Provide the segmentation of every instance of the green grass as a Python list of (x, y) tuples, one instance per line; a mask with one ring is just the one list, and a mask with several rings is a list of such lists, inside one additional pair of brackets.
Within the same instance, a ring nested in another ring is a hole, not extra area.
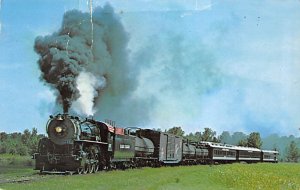
[(30, 156), (10, 155), (12, 154), (0, 154), (0, 166), (7, 166), (5, 165), (17, 166), (32, 167), (34, 163)]
[(223, 165), (218, 169), (214, 173), (214, 177), (218, 183), (224, 184), (224, 187), (230, 188), (241, 189), (283, 189), (281, 190), (290, 189), (300, 189), (300, 164), (289, 164), (285, 163), (277, 164), (268, 164), (262, 163), (260, 164), (252, 164), (248, 165), (242, 164), (227, 165)]
[(284, 163), (274, 164), (267, 164), (261, 163), (259, 164), (235, 164), (208, 166), (190, 166), (172, 167), (148, 168), (120, 171), (101, 172), (96, 174), (84, 175), (62, 176), (48, 176), (24, 183), (0, 184), (0, 188), (5, 190), (14, 189), (28, 189), (32, 190), (37, 189), (70, 189), (74, 190), (85, 189), (113, 190), (126, 189), (130, 190), (134, 189), (143, 190), (145, 189), (154, 190), (198, 189), (251, 189), (280, 189), (284, 190), (289, 189), (300, 189), (300, 164), (288, 164)]
[(7, 181), (15, 180), (19, 180), (25, 177), (29, 177), (35, 174), (36, 172), (32, 170), (34, 161), (28, 156), (22, 156), (6, 154), (0, 154), (0, 183)]

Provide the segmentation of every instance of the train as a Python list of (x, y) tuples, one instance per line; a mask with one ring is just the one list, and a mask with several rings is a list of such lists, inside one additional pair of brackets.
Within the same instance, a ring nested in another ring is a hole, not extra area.
[(48, 137), (40, 139), (37, 152), (32, 156), (35, 160), (35, 170), (39, 170), (42, 173), (56, 172), (63, 173), (74, 173), (81, 174), (94, 173), (100, 170), (121, 169), (141, 167), (159, 167), (163, 165), (183, 165), (212, 164), (242, 162), (250, 163), (263, 162), (267, 162), (278, 163), (278, 151), (272, 150), (263, 150), (255, 148), (245, 147), (219, 143), (201, 141), (197, 142), (193, 142), (176, 135), (151, 129), (133, 128), (122, 128), (114, 126), (111, 122), (105, 122), (92, 119), (82, 119), (76, 116), (65, 114), (58, 114), (54, 116), (51, 115), (46, 125), (46, 132)]

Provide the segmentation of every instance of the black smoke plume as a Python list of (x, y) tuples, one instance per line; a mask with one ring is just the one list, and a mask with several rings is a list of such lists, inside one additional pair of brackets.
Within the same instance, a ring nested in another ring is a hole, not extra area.
[(57, 102), (63, 106), (64, 112), (68, 112), (70, 108), (84, 115), (91, 115), (95, 113), (94, 104), (107, 86), (112, 85), (109, 89), (113, 89), (119, 93), (129, 90), (123, 86), (119, 88), (119, 85), (131, 83), (127, 66), (127, 48), (128, 36), (123, 27), (119, 19), (110, 5), (106, 5), (102, 8), (98, 6), (93, 12), (85, 13), (75, 10), (69, 11), (64, 14), (62, 25), (60, 29), (51, 35), (37, 37), (35, 41), (34, 49), (40, 56), (38, 62), (41, 72), (41, 79), (48, 85), (56, 90), (57, 96)]

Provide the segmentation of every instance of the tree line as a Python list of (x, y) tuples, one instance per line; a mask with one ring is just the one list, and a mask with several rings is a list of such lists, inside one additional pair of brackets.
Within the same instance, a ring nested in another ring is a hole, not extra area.
[(46, 136), (38, 133), (36, 128), (34, 128), (30, 131), (29, 129), (25, 129), (22, 133), (18, 132), (10, 133), (10, 134), (3, 132), (0, 133), (0, 154), (8, 154), (25, 156), (27, 155), (31, 155), (37, 151), (39, 138), (40, 139)]
[[(194, 133), (185, 134), (184, 130), (180, 126), (176, 126), (164, 131), (176, 135), (195, 142), (202, 141), (207, 141), (242, 146), (260, 148), (258, 149), (276, 150), (280, 152), (279, 161), (298, 162), (300, 158), (300, 138), (297, 138), (292, 135), (288, 137), (284, 136), (281, 137), (276, 134), (274, 134), (262, 139), (259, 132), (253, 132), (248, 135), (241, 132), (234, 132), (232, 135), (229, 131), (224, 131), (217, 137), (217, 133), (210, 128), (204, 128), (204, 131), (198, 131)], [(33, 128), (32, 130), (26, 129), (21, 133), (16, 132), (8, 134), (4, 132), (0, 132), (0, 154), (27, 155), (31, 155), (37, 151), (39, 138), (40, 139), (46, 136), (42, 134), (38, 134), (37, 129)], [(162, 130), (158, 128), (153, 130), (162, 131)]]

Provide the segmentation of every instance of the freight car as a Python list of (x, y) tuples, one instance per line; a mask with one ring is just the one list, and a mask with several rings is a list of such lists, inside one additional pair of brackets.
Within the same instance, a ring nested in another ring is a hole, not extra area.
[(55, 116), (51, 116), (46, 126), (47, 137), (40, 140), (37, 153), (33, 154), (36, 162), (35, 169), (43, 173), (52, 172), (76, 172), (79, 174), (93, 173), (102, 170), (121, 168), (121, 169), (147, 166), (158, 167), (162, 165), (181, 165), (204, 164), (223, 163), (244, 161), (247, 162), (277, 162), (278, 152), (276, 151), (263, 150), (209, 142), (190, 142), (178, 136), (163, 132), (148, 129), (132, 128), (119, 128), (108, 123), (91, 119), (84, 119), (66, 114), (59, 114)]

